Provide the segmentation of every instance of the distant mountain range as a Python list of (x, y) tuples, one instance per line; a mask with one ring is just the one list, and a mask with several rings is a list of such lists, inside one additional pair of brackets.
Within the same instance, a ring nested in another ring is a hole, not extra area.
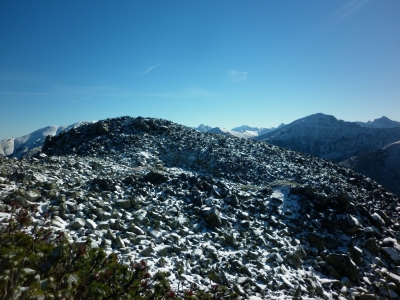
[[(230, 129), (219, 127), (213, 127), (202, 124), (195, 128), (197, 131), (228, 135), (248, 139), (253, 139), (329, 160), (350, 168), (375, 180), (383, 186), (396, 194), (400, 195), (400, 122), (391, 120), (385, 116), (368, 122), (348, 122), (336, 119), (334, 116), (319, 113), (296, 120), (288, 125), (282, 124), (276, 128), (261, 128), (244, 125)], [(69, 129), (78, 127), (85, 123), (78, 123), (67, 126), (49, 126), (35, 131), (22, 137), (5, 139), (0, 141), (0, 155), (19, 158), (28, 158), (41, 151), (42, 146), (47, 135), (53, 136)]]
[(374, 128), (391, 128), (400, 127), (400, 122), (391, 120), (388, 118), (384, 116), (383, 117), (373, 120), (375, 121), (361, 122), (357, 121), (356, 123), (363, 127)]
[(227, 129), (223, 127), (212, 127), (207, 125), (201, 124), (197, 127), (194, 127), (197, 131), (214, 133), (230, 135), (242, 138), (253, 138), (273, 131), (285, 125), (283, 123), (276, 128), (274, 127), (270, 128), (266, 128), (260, 127), (262, 128), (247, 126), (249, 125), (244, 125), (230, 129)]
[(310, 154), (314, 156), (331, 160), (336, 162), (340, 162), (350, 158), (350, 157), (365, 154), (374, 151), (400, 140), (400, 127), (380, 128), (363, 127), (355, 122), (348, 122), (336, 119), (334, 116), (319, 113), (302, 118), (269, 133), (254, 138), (255, 139), (293, 150)]
[(60, 132), (68, 130), (72, 128), (76, 128), (88, 122), (79, 122), (74, 124), (65, 126), (48, 126), (37, 130), (33, 132), (20, 137), (14, 138), (7, 138), (0, 141), (0, 155), (17, 158), (30, 157), (38, 152), (40, 152), (43, 145), (45, 139), (47, 135), (53, 136), (58, 135)]

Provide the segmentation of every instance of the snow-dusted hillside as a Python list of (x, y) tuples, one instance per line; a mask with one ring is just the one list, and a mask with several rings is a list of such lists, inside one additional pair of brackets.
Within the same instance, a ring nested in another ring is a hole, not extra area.
[(86, 122), (79, 122), (74, 124), (66, 126), (48, 126), (37, 130), (33, 132), (20, 137), (14, 138), (8, 138), (0, 141), (0, 155), (11, 157), (21, 158), (25, 156), (31, 156), (41, 150), (45, 139), (47, 135), (54, 136), (65, 130), (78, 127)]
[(400, 140), (375, 151), (362, 155), (353, 157), (339, 164), (350, 168), (362, 174), (371, 178), (381, 184), (386, 188), (400, 196)]

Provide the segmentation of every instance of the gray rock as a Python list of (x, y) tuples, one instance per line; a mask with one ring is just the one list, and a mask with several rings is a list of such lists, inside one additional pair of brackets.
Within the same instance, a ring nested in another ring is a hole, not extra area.
[(148, 257), (152, 255), (155, 251), (153, 247), (154, 246), (150, 246), (146, 248), (140, 252), (141, 255), (145, 257)]
[(89, 229), (95, 230), (97, 227), (96, 221), (95, 223), (94, 221), (90, 219), (86, 219), (86, 227)]
[(377, 254), (379, 251), (379, 247), (377, 243), (376, 238), (370, 238), (365, 241), (364, 246), (367, 250), (374, 254)]
[(348, 214), (343, 217), (345, 218), (340, 219), (339, 223), (341, 228), (345, 233), (350, 234), (354, 234), (357, 232), (360, 225), (358, 219), (351, 215)]
[(125, 243), (121, 237), (119, 236), (117, 236), (115, 240), (116, 245), (120, 248), (125, 248)]
[(85, 220), (86, 219), (81, 218), (78, 218), (74, 219), (71, 223), (70, 221), (69, 227), (75, 230), (77, 230), (84, 227), (86, 223)]
[(117, 206), (122, 207), (120, 208), (128, 209), (132, 206), (131, 201), (130, 199), (120, 199), (115, 202)]
[(226, 198), (225, 199), (225, 203), (234, 207), (237, 207), (235, 206), (239, 205), (239, 200), (237, 196), (235, 195), (231, 195)]
[(29, 207), (30, 203), (27, 199), (21, 196), (17, 196), (14, 200), (18, 202), (21, 206), (25, 208)]
[(242, 287), (240, 285), (236, 284), (233, 285), (233, 290), (238, 294), (242, 296), (245, 296), (246, 294)]
[(141, 228), (137, 226), (132, 223), (128, 228), (127, 231), (134, 233), (138, 235), (145, 235), (145, 233)]
[(356, 281), (358, 278), (360, 271), (356, 264), (354, 263), (350, 257), (345, 254), (332, 253), (332, 254), (327, 255), (326, 260), (329, 264), (343, 276), (345, 276), (349, 277), (352, 281)]
[(41, 192), (40, 191), (36, 189), (34, 189), (26, 191), (25, 195), (24, 196), (30, 201), (34, 201), (38, 200), (41, 196)]
[(202, 212), (205, 216), (205, 221), (206, 219), (207, 224), (213, 228), (217, 228), (222, 226), (222, 221), (220, 216), (220, 212), (214, 207), (210, 209), (210, 208), (203, 209)]
[(104, 221), (109, 220), (113, 217), (112, 216), (110, 213), (106, 212), (103, 212), (98, 216), (100, 220)]
[(349, 253), (351, 258), (358, 266), (365, 265), (365, 263), (363, 260), (363, 251), (359, 248), (355, 246), (353, 246), (349, 248)]
[(115, 242), (116, 241), (116, 237), (114, 233), (109, 229), (107, 229), (105, 236), (107, 238)]
[(324, 249), (325, 245), (325, 241), (323, 237), (322, 237), (317, 234), (313, 233), (309, 233), (307, 237), (307, 239), (311, 246), (316, 248), (320, 251)]
[(398, 250), (394, 248), (388, 247), (381, 247), (381, 253), (391, 260), (391, 261), (397, 265), (399, 265), (400, 263), (400, 255)]

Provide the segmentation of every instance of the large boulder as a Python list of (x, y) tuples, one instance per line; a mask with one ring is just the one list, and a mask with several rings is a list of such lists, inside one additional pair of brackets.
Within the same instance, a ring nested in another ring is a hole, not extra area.
[(345, 254), (334, 253), (327, 255), (326, 260), (331, 266), (343, 276), (346, 276), (353, 281), (357, 281), (359, 274), (360, 270), (350, 257)]
[(213, 228), (217, 228), (222, 226), (222, 222), (221, 218), (220, 213), (215, 207), (211, 208), (208, 207), (204, 209), (203, 208), (202, 212), (204, 216), (206, 222), (209, 226)]

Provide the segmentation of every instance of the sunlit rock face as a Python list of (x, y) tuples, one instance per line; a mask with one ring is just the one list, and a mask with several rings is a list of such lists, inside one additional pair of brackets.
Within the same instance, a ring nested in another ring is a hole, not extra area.
[(248, 299), (328, 299), (337, 298), (384, 299), (398, 297), (400, 244), (399, 239), (399, 199), (368, 178), (328, 161), (261, 142), (219, 134), (204, 133), (161, 119), (121, 117), (84, 125), (46, 139), (41, 153), (29, 160), (0, 159), (0, 202), (2, 223), (7, 217), (7, 206), (14, 200), (27, 207), (32, 204), (38, 204), (39, 211), (33, 215), (33, 222), (43, 224), (49, 221), (55, 235), (62, 231), (70, 241), (80, 244), (90, 243), (90, 247), (100, 247), (110, 253), (117, 253), (122, 262), (143, 259), (147, 260), (152, 272), (162, 269), (169, 273), (169, 278), (176, 287), (181, 281), (186, 287), (195, 282), (201, 289), (210, 289), (213, 284), (225, 285)]

